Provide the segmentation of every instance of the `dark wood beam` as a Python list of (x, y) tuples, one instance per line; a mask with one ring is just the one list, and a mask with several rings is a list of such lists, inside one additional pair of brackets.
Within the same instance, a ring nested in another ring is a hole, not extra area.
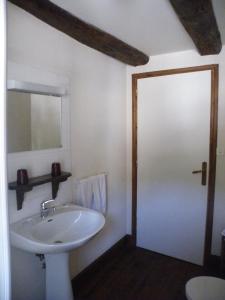
[(201, 55), (218, 54), (221, 50), (222, 46), (220, 34), (217, 24), (212, 5), (211, 0), (170, 0), (170, 4), (171, 3), (176, 13), (184, 27), (191, 37)]
[(80, 42), (105, 54), (125, 63), (130, 65), (135, 66), (146, 64), (149, 60), (149, 57), (135, 48), (127, 44), (113, 36), (101, 30), (96, 27), (85, 22), (53, 3), (47, 0), (8, 0), (12, 3), (18, 6), (46, 23), (59, 30)]

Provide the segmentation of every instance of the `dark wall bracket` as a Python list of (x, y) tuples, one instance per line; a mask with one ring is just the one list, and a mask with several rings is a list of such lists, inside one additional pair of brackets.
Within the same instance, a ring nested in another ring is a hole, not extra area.
[(16, 182), (12, 182), (8, 184), (9, 191), (10, 190), (14, 190), (16, 191), (17, 205), (17, 210), (18, 210), (22, 209), (22, 205), (24, 200), (24, 196), (26, 192), (28, 192), (32, 190), (34, 186), (38, 186), (43, 184), (50, 183), (52, 184), (52, 197), (54, 200), (57, 196), (57, 195), (59, 188), (59, 184), (62, 182), (66, 181), (71, 175), (71, 173), (67, 172), (62, 172), (61, 175), (53, 177), (51, 174), (44, 175), (38, 177), (30, 178), (28, 184), (24, 185), (20, 185)]

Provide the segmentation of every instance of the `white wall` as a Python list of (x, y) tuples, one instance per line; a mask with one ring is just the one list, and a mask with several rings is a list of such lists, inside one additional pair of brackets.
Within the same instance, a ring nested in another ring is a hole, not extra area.
[(128, 67), (127, 70), (127, 134), (127, 205), (128, 209), (127, 224), (127, 231), (131, 233), (131, 157), (131, 117), (132, 113), (131, 82), (131, 74), (136, 73), (159, 70), (195, 66), (207, 64), (219, 64), (219, 111), (218, 134), (218, 147), (224, 154), (217, 157), (216, 191), (215, 196), (214, 224), (213, 229), (213, 235), (212, 254), (220, 255), (221, 232), (225, 227), (225, 149), (225, 92), (224, 88), (225, 76), (225, 47), (219, 56), (210, 56), (202, 57), (195, 51), (178, 52), (164, 55), (152, 56), (148, 65), (140, 67)]
[[(69, 84), (70, 112), (70, 128), (71, 148), (60, 150), (35, 152), (25, 155), (11, 155), (8, 160), (9, 180), (15, 179), (16, 170), (20, 167), (27, 168), (32, 175), (38, 175), (49, 170), (52, 160), (61, 161), (64, 169), (71, 170), (74, 179), (104, 171), (108, 173), (108, 209), (106, 225), (102, 232), (85, 246), (71, 255), (71, 272), (73, 276), (113, 245), (117, 241), (126, 234), (126, 100), (125, 96), (126, 70), (124, 65), (75, 41), (47, 25), (20, 9), (8, 3), (8, 57), (11, 62), (9, 66), (9, 78), (55, 85), (62, 83)], [(12, 257), (13, 273), (13, 299), (44, 299), (44, 281), (45, 273), (37, 259), (33, 255), (13, 249)], [(15, 192), (9, 192), (10, 214), (11, 222), (39, 211), (40, 202), (50, 195), (50, 186), (46, 185), (35, 189), (27, 194), (22, 211), (16, 211)], [(58, 202), (72, 199), (72, 180), (63, 184), (58, 197)]]

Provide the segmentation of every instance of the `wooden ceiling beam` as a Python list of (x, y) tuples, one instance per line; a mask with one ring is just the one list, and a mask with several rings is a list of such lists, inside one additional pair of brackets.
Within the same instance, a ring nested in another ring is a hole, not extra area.
[(16, 5), (48, 24), (60, 31), (75, 39), (80, 42), (105, 54), (114, 58), (126, 64), (134, 66), (143, 65), (149, 61), (149, 57), (140, 51), (111, 35), (94, 26), (87, 23), (78, 18), (62, 8), (47, 0), (8, 0), (12, 3)]
[(201, 55), (217, 54), (221, 51), (222, 47), (221, 37), (220, 34), (215, 17), (211, 0), (169, 0), (184, 27), (189, 34)]

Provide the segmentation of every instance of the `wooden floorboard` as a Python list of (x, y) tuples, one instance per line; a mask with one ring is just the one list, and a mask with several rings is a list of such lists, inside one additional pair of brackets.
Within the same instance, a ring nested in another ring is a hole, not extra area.
[(162, 255), (140, 248), (134, 248), (130, 249), (124, 248), (114, 257), (110, 257), (109, 261), (105, 260), (102, 266), (98, 265), (72, 281), (74, 292), (74, 296), (76, 300), (164, 300), (186, 300), (185, 295), (185, 283), (192, 277), (203, 275), (207, 275), (218, 276), (217, 270), (211, 270), (192, 264), (175, 259)]

